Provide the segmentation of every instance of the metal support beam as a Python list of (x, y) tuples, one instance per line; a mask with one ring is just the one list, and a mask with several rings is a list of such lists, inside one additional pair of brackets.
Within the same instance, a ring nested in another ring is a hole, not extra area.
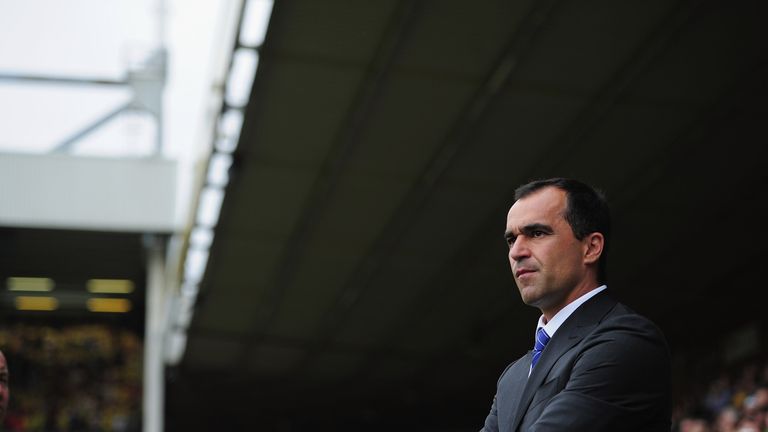
[(77, 86), (88, 85), (94, 85), (117, 86), (123, 87), (129, 85), (128, 80), (117, 80), (90, 78), (71, 77), (51, 76), (20, 74), (6, 74), (0, 73), (0, 81), (5, 81), (31, 83), (52, 84), (73, 85)]
[(165, 85), (167, 72), (167, 52), (163, 47), (154, 51), (141, 63), (133, 66), (128, 72), (127, 79), (123, 80), (95, 79), (75, 77), (66, 77), (14, 74), (0, 74), (0, 81), (85, 86), (113, 86), (128, 87), (134, 92), (131, 100), (108, 112), (80, 130), (65, 139), (51, 151), (55, 153), (68, 153), (81, 139), (100, 128), (124, 112), (131, 109), (146, 112), (152, 116), (157, 126), (154, 146), (154, 153), (159, 154), (162, 147), (163, 124), (162, 119), (162, 93)]
[(166, 276), (163, 243), (160, 237), (148, 235), (145, 239), (145, 248), (147, 252), (147, 283), (144, 354), (143, 399), (143, 432), (163, 432), (164, 416), (164, 371), (163, 352), (165, 297), (165, 280)]
[(65, 155), (48, 155), (0, 153), (0, 226), (8, 227), (92, 230), (143, 233), (171, 233), (179, 228), (177, 211), (175, 207), (178, 163), (171, 159), (105, 158), (81, 157)]
[(129, 109), (132, 103), (128, 102), (119, 106), (115, 109), (109, 112), (82, 129), (73, 134), (69, 137), (65, 139), (50, 152), (52, 153), (63, 153), (67, 154), (71, 152), (73, 146), (83, 138), (101, 127), (110, 121)]

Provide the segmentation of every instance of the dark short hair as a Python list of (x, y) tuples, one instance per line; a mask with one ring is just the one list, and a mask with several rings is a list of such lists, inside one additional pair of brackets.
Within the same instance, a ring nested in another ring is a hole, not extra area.
[(578, 180), (563, 178), (551, 178), (543, 180), (537, 180), (518, 187), (515, 192), (516, 201), (546, 187), (554, 187), (566, 192), (567, 200), (567, 206), (564, 217), (570, 226), (575, 237), (580, 240), (592, 233), (598, 232), (604, 236), (604, 246), (602, 254), (598, 262), (598, 282), (602, 284), (607, 283), (607, 256), (610, 234), (610, 213), (608, 204), (602, 192)]

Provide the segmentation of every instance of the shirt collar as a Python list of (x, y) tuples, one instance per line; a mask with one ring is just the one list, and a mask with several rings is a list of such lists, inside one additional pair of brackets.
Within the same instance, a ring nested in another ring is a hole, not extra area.
[(544, 315), (540, 316), (536, 330), (543, 327), (546, 332), (551, 338), (566, 319), (585, 302), (599, 293), (608, 288), (605, 284), (584, 294), (567, 305), (562, 309), (545, 324), (544, 321)]

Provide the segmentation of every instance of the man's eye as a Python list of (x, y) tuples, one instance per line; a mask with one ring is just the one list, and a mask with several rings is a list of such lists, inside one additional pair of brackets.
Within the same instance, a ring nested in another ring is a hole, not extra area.
[(532, 232), (532, 237), (536, 238), (537, 237), (543, 237), (545, 234), (545, 232), (540, 230), (537, 230)]
[(508, 237), (507, 236), (506, 241), (509, 246), (512, 246), (514, 243), (516, 239), (516, 237)]

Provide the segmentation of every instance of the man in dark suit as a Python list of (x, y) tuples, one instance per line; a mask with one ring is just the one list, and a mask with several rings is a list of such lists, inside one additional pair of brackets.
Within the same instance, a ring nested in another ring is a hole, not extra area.
[(547, 431), (589, 432), (670, 431), (670, 359), (664, 337), (654, 324), (613, 299), (605, 286), (606, 254), (610, 228), (609, 210), (604, 197), (586, 184), (570, 179), (557, 178), (529, 183), (517, 189), (514, 204), (508, 212), (505, 236), (509, 247), (508, 258), (523, 302), (541, 310), (533, 350), (508, 366), (499, 379), (496, 394), (482, 430), (486, 432)]

